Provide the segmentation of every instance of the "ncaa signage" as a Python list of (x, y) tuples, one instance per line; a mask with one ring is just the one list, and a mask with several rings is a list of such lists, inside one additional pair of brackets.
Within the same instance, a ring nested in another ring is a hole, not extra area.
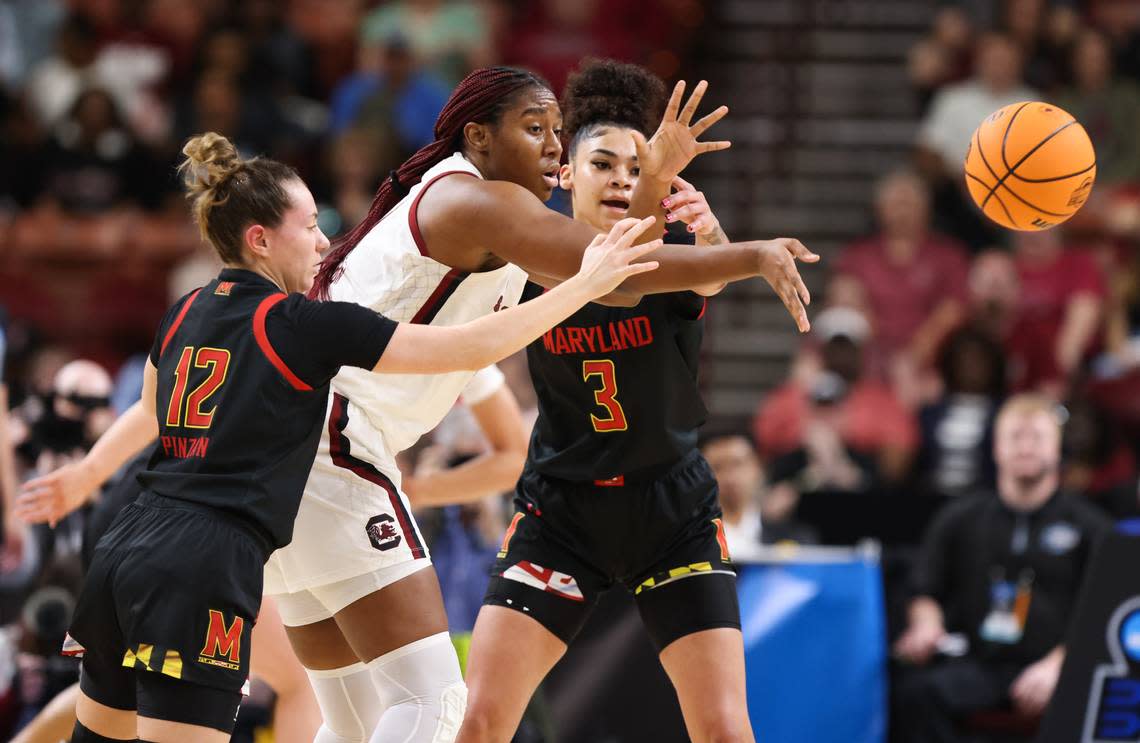
[(1140, 538), (1112, 532), (1104, 538), (1086, 567), (1086, 579), (1070, 620), (1070, 630), (1066, 640), (1066, 658), (1057, 687), (1039, 731), (1037, 743), (1140, 743), (1140, 569)]
[(1082, 743), (1115, 743), (1121, 741), (1140, 741), (1140, 596), (1135, 596), (1124, 603), (1115, 611), (1108, 625), (1106, 643), (1113, 662), (1098, 667), (1094, 675), (1087, 711)]

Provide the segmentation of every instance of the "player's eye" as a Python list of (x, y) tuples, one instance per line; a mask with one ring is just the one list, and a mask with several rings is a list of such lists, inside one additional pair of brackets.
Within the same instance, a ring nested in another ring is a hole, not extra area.
[(631, 172), (631, 175), (635, 176), (639, 176), (640, 172), (640, 168), (638, 167), (633, 167), (630, 172)]
[(535, 124), (528, 127), (529, 131), (533, 133), (537, 134), (541, 133), (542, 129), (540, 125)]
[(563, 130), (561, 126), (557, 127), (553, 130), (553, 131), (555, 135), (560, 137), (562, 134)]
[(608, 170), (610, 167), (609, 163), (605, 161), (598, 160), (591, 163), (599, 170)]

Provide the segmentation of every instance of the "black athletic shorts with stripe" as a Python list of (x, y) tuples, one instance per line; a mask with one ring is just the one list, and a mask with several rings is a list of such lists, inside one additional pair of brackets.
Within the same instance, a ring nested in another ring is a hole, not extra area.
[(483, 604), (508, 607), (533, 617), (568, 645), (585, 622), (600, 593), (619, 583), (632, 593), (652, 641), (659, 651), (680, 637), (705, 629), (741, 626), (735, 579), (724, 537), (716, 479), (704, 458), (695, 450), (668, 469), (652, 478), (634, 481), (618, 478), (610, 481), (583, 483), (546, 477), (528, 468), (519, 480), (514, 501), (516, 510), (495, 564)]
[(144, 492), (120, 513), (96, 547), (63, 652), (82, 656), (81, 690), (97, 702), (116, 709), (135, 710), (142, 716), (231, 731), (249, 674), (251, 632), (261, 605), (263, 566), (272, 547), (242, 522), (213, 508)]

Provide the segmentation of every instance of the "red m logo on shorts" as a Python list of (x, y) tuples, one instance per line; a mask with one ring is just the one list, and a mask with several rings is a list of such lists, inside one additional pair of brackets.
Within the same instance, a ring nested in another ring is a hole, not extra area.
[(228, 656), (230, 662), (236, 664), (240, 662), (240, 650), (241, 636), (244, 625), (243, 619), (236, 616), (230, 626), (226, 627), (222, 612), (215, 610), (209, 610), (209, 623), (204, 646), (200, 652), (201, 656), (216, 658), (220, 656)]

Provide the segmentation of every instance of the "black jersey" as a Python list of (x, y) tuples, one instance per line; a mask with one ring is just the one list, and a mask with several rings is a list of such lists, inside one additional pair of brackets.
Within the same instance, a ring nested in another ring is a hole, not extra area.
[(225, 268), (218, 278), (174, 304), (161, 325), (149, 358), (157, 369), (156, 411), (159, 424), (159, 445), (139, 480), (152, 493), (216, 508), (237, 517), (276, 549), (290, 543), (294, 519), (315, 454), (327, 408), (329, 382), (343, 364), (370, 369), (378, 362), (397, 324), (364, 307), (344, 302), (313, 302), (298, 294), (285, 294), (266, 278), (249, 271)]
[[(698, 390), (698, 356), (703, 333), (704, 298), (690, 292), (646, 295), (635, 308), (616, 308), (590, 303), (530, 345), (526, 352), (540, 410), (529, 448), (528, 467), (550, 477), (576, 481), (604, 480), (657, 470), (680, 459), (696, 447), (698, 430), (708, 415)], [(543, 288), (529, 283), (523, 294), (524, 301), (542, 293)]]
[(1008, 508), (995, 493), (961, 498), (944, 508), (928, 528), (921, 554), (912, 571), (913, 592), (934, 598), (943, 608), (947, 630), (969, 634), (971, 654), (991, 661), (1025, 663), (1034, 662), (1064, 640), (1094, 544), (1111, 529), (1111, 521), (1082, 498), (1058, 492), (1034, 512), (1019, 512)]

